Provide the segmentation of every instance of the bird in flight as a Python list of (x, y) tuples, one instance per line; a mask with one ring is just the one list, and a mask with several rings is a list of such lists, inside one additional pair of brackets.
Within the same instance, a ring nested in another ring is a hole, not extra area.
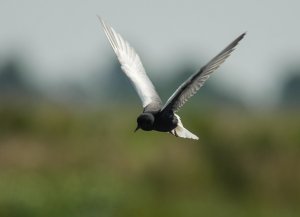
[(143, 111), (137, 118), (137, 127), (135, 130), (141, 129), (147, 131), (153, 130), (163, 132), (168, 132), (178, 137), (193, 139), (198, 140), (198, 137), (183, 127), (182, 121), (176, 113), (187, 101), (191, 97), (203, 86), (205, 82), (210, 76), (229, 56), (239, 42), (245, 36), (245, 32), (238, 37), (216, 56), (211, 60), (197, 72), (193, 74), (184, 82), (177, 89), (171, 96), (163, 106), (163, 104), (161, 99), (156, 91), (154, 86), (147, 75), (139, 56), (126, 40), (110, 26), (100, 17), (99, 18), (104, 31), (121, 65), (122, 70), (129, 79), (142, 101)]

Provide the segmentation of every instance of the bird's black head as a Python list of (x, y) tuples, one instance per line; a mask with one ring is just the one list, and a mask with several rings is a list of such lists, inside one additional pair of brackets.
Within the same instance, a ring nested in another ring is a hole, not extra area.
[(155, 119), (153, 115), (154, 114), (148, 113), (142, 113), (137, 119), (137, 123), (138, 125), (135, 131), (136, 131), (141, 128), (142, 129), (146, 131), (150, 131), (153, 130), (154, 126), (154, 123)]

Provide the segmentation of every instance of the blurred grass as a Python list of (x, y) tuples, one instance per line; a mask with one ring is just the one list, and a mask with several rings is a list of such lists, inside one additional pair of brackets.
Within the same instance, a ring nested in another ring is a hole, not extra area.
[(199, 141), (186, 140), (174, 137), (165, 133), (151, 132), (133, 132), (136, 122), (136, 117), (140, 111), (127, 107), (119, 114), (120, 110), (113, 107), (100, 110), (84, 109), (73, 110), (63, 107), (41, 106), (0, 106), (0, 217), (37, 216), (86, 216), (146, 216), (188, 216), (300, 216), (300, 130), (300, 111), (281, 111), (256, 114), (243, 111), (226, 109), (220, 110), (199, 110), (188, 108), (180, 113), (185, 126), (200, 137)]

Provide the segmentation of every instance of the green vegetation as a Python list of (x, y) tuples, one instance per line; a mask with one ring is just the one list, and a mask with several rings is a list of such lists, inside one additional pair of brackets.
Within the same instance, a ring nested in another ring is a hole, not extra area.
[(184, 140), (164, 133), (152, 132), (133, 132), (138, 109), (132, 111), (129, 107), (119, 115), (115, 114), (116, 108), (109, 108), (96, 111), (85, 109), (75, 111), (60, 107), (42, 106), (25, 106), (5, 107), (1, 106), (0, 111), (0, 217), (52, 216), (59, 217), (128, 216), (132, 217), (221, 216), (264, 216), (300, 216), (300, 133), (300, 112), (284, 111), (274, 113), (256, 114), (227, 109), (221, 110), (197, 110), (188, 108), (181, 112), (185, 126), (200, 137), (200, 141)]

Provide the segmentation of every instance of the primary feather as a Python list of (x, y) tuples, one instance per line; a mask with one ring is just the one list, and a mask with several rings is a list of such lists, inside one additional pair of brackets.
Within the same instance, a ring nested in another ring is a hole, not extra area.
[(124, 40), (120, 34), (119, 34), (102, 19), (99, 17), (105, 33), (121, 65), (122, 69), (133, 85), (139, 96), (142, 102), (143, 108), (156, 108), (158, 111), (161, 107), (162, 103), (160, 98), (155, 89), (155, 88), (147, 75), (140, 59), (138, 55), (135, 51), (129, 44), (128, 42)]
[(231, 53), (240, 40), (245, 36), (245, 33), (241, 35), (230, 44), (222, 51), (203, 67), (196, 73), (191, 76), (182, 84), (179, 87), (172, 95), (168, 100), (164, 107), (163, 106), (162, 111), (168, 110), (172, 110), (174, 112), (178, 111), (185, 103), (191, 97), (203, 86), (205, 82), (210, 76), (226, 59)]

